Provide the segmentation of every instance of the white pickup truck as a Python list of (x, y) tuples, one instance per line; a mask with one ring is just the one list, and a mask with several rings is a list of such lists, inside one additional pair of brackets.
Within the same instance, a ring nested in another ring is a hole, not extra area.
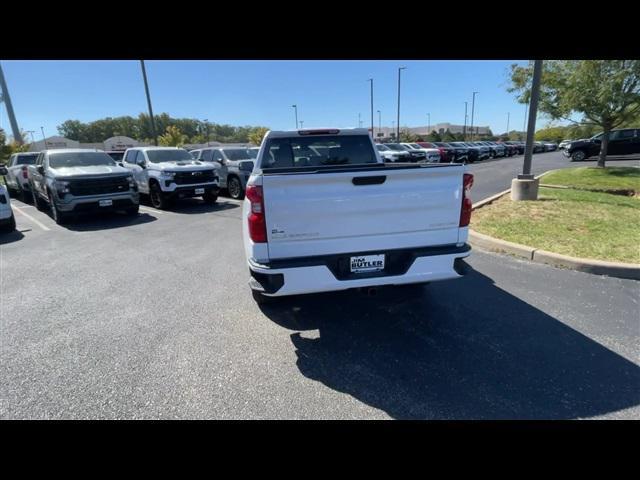
[(469, 194), (474, 179), (463, 164), (384, 163), (366, 129), (324, 129), (320, 130), (270, 131), (264, 138), (253, 171), (248, 181), (243, 209), (243, 235), (245, 252), (251, 276), (249, 283), (256, 302), (261, 303), (273, 297), (367, 287), (423, 283), (462, 277), (466, 268), (463, 259), (469, 255), (471, 249), (467, 242), (472, 203)]

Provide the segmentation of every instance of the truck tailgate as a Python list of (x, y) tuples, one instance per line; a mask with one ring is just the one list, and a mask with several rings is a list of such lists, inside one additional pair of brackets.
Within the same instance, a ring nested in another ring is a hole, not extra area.
[(335, 172), (273, 173), (263, 175), (264, 201), (270, 259), (286, 258), (454, 244), (458, 242), (458, 236), (462, 194), (462, 181), (465, 167), (461, 165), (415, 166), (390, 165), (385, 168), (357, 169)]

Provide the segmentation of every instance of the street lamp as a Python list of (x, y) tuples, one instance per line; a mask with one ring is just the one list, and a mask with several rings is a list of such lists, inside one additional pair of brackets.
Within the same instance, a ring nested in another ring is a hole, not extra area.
[(207, 146), (209, 146), (209, 130), (208, 119), (204, 119), (205, 126), (206, 130), (206, 134)]
[(474, 113), (475, 97), (478, 92), (473, 92), (472, 106), (471, 121), (471, 138), (472, 142), (474, 138), (473, 126), (474, 120)]
[(296, 127), (294, 128), (298, 129), (298, 120), (297, 105), (295, 104), (291, 106), (293, 107), (295, 111), (295, 115)]
[(468, 102), (465, 101), (465, 113), (463, 131), (463, 138), (465, 142), (466, 140), (466, 131), (467, 119), (468, 117), (467, 112)]
[(361, 114), (360, 112), (358, 115), (358, 123), (360, 129), (362, 127)]
[(399, 141), (399, 135), (400, 113), (400, 89), (401, 71), (407, 67), (399, 67), (398, 70), (398, 96), (397, 111), (397, 115), (396, 136), (398, 140), (396, 141)]
[(367, 79), (370, 83), (370, 98), (371, 118), (371, 130), (373, 136), (374, 123), (373, 110), (373, 78)]
[(379, 116), (379, 129), (378, 134), (382, 133), (381, 132), (381, 111), (379, 110), (377, 110), (377, 112)]
[(508, 112), (507, 117), (507, 125), (506, 134), (508, 138), (509, 132), (509, 128), (510, 116), (510, 112)]
[(45, 151), (47, 148), (46, 139), (43, 127), (41, 125), (40, 129), (41, 128), (42, 135), (43, 137), (44, 147)]
[(152, 107), (148, 85), (145, 65), (144, 60), (140, 60), (145, 89), (147, 99), (148, 107), (150, 118), (151, 123), (152, 135), (154, 139), (154, 143), (157, 147), (158, 141), (155, 127), (155, 123), (153, 114)]
[(299, 124), (300, 122), (300, 127), (302, 130), (303, 126), (303, 120), (300, 120)]
[(427, 135), (430, 134), (430, 125), (431, 127), (430, 122), (431, 124), (430, 119), (430, 113), (427, 113), (428, 118), (428, 122)]

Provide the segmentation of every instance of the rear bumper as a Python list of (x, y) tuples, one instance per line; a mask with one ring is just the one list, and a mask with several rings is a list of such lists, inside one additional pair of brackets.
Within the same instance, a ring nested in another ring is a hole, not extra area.
[(432, 247), (375, 252), (363, 252), (366, 254), (386, 253), (388, 262), (384, 272), (353, 274), (345, 268), (344, 261), (352, 256), (364, 254), (360, 252), (328, 256), (278, 260), (266, 265), (249, 260), (249, 266), (252, 276), (250, 283), (251, 288), (269, 296), (282, 296), (344, 290), (353, 288), (420, 283), (459, 278), (465, 274), (467, 269), (462, 259), (470, 255), (471, 247), (467, 243), (461, 247), (451, 246)]

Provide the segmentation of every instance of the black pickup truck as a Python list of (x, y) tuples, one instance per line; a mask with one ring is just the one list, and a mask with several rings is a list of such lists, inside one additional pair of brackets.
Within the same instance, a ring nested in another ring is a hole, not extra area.
[[(607, 151), (607, 155), (625, 155), (640, 154), (640, 128), (632, 128), (628, 129), (611, 130), (609, 137), (609, 141)], [(603, 132), (588, 139), (583, 139), (570, 142), (563, 150), (564, 155), (571, 158), (574, 161), (582, 161), (590, 157), (597, 156), (600, 151)]]

